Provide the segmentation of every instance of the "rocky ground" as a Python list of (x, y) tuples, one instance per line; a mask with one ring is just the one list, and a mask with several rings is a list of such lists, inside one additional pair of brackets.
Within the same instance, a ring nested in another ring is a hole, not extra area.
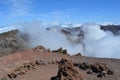
[(102, 80), (120, 80), (119, 78), (120, 76), (120, 60), (118, 59), (114, 59), (98, 58), (86, 57), (79, 55), (71, 56), (66, 53), (65, 50), (60, 49), (53, 51), (51, 51), (48, 49), (43, 48), (45, 47), (39, 46), (34, 49), (30, 49), (25, 51), (17, 52), (13, 54), (5, 55), (7, 56), (0, 57), (0, 80)]

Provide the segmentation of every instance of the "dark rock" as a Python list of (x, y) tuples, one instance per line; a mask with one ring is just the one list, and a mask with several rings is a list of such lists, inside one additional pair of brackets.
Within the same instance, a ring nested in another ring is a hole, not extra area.
[(110, 31), (111, 32), (115, 35), (120, 35), (120, 25), (104, 25), (106, 26), (102, 25), (101, 24), (101, 29), (105, 31)]
[(78, 63), (74, 63), (72, 64), (77, 67), (81, 64)]
[(102, 78), (103, 76), (100, 72), (97, 76), (97, 77)]
[(77, 53), (77, 54), (74, 55), (76, 56), (82, 56), (81, 53)]
[(113, 75), (114, 73), (112, 70), (108, 69), (107, 72), (108, 75)]
[(46, 63), (40, 60), (37, 60), (36, 63), (38, 65), (46, 65)]
[(98, 77), (102, 77), (100, 78), (105, 77), (106, 77), (107, 72), (105, 71), (101, 71), (103, 72), (99, 72), (97, 76)]
[(9, 73), (11, 74), (8, 74), (8, 76), (10, 79), (14, 79), (18, 76), (17, 75), (13, 73)]
[(90, 65), (87, 63), (83, 63), (81, 64), (80, 64), (79, 68), (84, 69), (82, 70), (86, 70), (90, 68)]

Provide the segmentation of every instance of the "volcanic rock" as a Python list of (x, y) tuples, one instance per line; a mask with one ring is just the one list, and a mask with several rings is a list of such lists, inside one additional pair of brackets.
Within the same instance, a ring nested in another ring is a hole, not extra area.
[(100, 78), (105, 77), (106, 77), (107, 72), (105, 71), (101, 71), (103, 72), (98, 73), (97, 77), (102, 77)]
[(67, 49), (65, 49), (63, 50), (61, 46), (60, 48), (56, 50), (52, 50), (53, 53), (57, 53), (64, 54), (68, 54), (67, 51)]
[(73, 56), (82, 56), (81, 53), (78, 53)]
[(16, 74), (12, 73), (7, 75), (9, 76), (8, 77), (11, 79), (14, 79), (18, 76)]
[(46, 51), (45, 47), (41, 46), (38, 46), (34, 48), (33, 51), (38, 52), (45, 52)]
[(75, 70), (73, 64), (71, 60), (69, 60), (62, 58), (64, 59), (61, 59), (60, 63), (59, 61), (59, 68), (57, 76), (51, 78), (51, 80), (83, 80), (83, 76), (79, 73), (78, 72), (76, 69)]
[(72, 64), (77, 67), (81, 64), (78, 63), (74, 63)]
[(107, 72), (108, 75), (113, 75), (114, 73), (112, 70), (108, 69)]
[(101, 25), (101, 27), (100, 28), (105, 31), (109, 31), (113, 33), (115, 35), (120, 35), (120, 25)]
[(80, 63), (79, 68), (80, 68), (84, 70), (86, 70), (90, 68), (90, 67), (89, 63), (85, 63), (85, 62), (81, 64)]
[(41, 60), (37, 60), (36, 63), (38, 65), (46, 65), (46, 63)]
[(96, 73), (103, 72), (101, 71), (106, 71), (107, 69), (107, 68), (106, 64), (99, 62), (97, 62), (92, 65), (91, 66), (92, 71)]

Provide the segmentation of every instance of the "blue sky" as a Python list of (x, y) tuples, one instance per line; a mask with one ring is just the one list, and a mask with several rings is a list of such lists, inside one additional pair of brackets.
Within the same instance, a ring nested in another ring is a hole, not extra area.
[(70, 22), (77, 23), (82, 23), (89, 22), (100, 23), (107, 22), (120, 23), (120, 0), (0, 0), (0, 26), (12, 25), (13, 24), (26, 21), (39, 20), (47, 22), (56, 21), (62, 23)]

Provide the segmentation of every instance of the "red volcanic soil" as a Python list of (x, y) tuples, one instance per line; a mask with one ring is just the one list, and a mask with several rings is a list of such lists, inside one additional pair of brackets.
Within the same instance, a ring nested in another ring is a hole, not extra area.
[[(52, 63), (58, 61), (59, 61), (63, 58), (69, 59), (72, 60), (73, 63), (81, 63), (85, 62), (90, 64), (94, 64), (96, 62), (101, 62), (106, 64), (110, 69), (114, 71), (114, 74), (112, 75), (108, 75), (105, 77), (101, 78), (97, 77), (97, 73), (89, 74), (88, 75), (86, 70), (83, 70), (78, 67), (74, 67), (74, 69), (78, 71), (84, 78), (84, 80), (102, 80), (100, 79), (105, 80), (120, 80), (120, 60), (118, 59), (112, 59), (100, 58), (96, 58), (80, 56), (72, 56), (65, 54), (54, 53), (50, 52), (47, 50), (37, 50), (37, 51), (30, 49), (30, 50), (18, 52), (13, 54), (5, 55), (7, 56), (0, 57), (0, 78), (1, 78), (0, 80), (3, 80), (4, 76), (8, 78), (7, 74), (9, 74), (13, 72), (15, 72), (13, 71), (24, 64), (22, 63), (31, 63), (31, 62), (35, 63), (36, 60), (40, 60), (44, 62), (45, 63), (47, 64), (43, 65), (40, 65), (36, 66), (35, 65), (36, 69), (31, 69), (28, 71), (23, 75), (19, 75), (13, 80), (50, 80), (52, 76), (53, 77), (56, 76), (58, 73), (58, 64), (56, 63)], [(5, 80), (12, 80), (10, 79), (4, 79)]]

